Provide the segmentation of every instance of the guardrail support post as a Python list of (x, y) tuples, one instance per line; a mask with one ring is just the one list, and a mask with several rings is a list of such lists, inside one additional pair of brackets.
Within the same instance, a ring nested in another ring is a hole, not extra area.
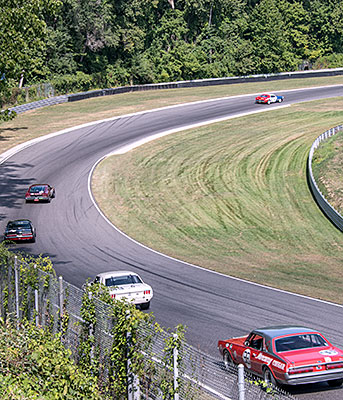
[(244, 400), (245, 398), (244, 378), (244, 368), (243, 364), (239, 364), (238, 369), (238, 386), (239, 396), (239, 400)]

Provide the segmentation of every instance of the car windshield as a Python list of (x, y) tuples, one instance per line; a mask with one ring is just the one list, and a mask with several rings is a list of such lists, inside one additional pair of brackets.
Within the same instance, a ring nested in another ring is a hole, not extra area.
[(19, 229), (17, 228), (31, 229), (30, 225), (28, 221), (15, 221), (8, 223), (8, 229)]
[(108, 286), (116, 286), (133, 284), (142, 283), (142, 282), (138, 276), (134, 275), (126, 275), (124, 276), (112, 277), (105, 279), (105, 285)]
[(33, 186), (35, 187), (31, 187), (30, 190), (31, 193), (38, 193), (42, 191), (45, 191), (45, 186)]
[(276, 352), (280, 352), (311, 348), (318, 347), (322, 347), (329, 346), (327, 342), (318, 334), (302, 334), (300, 335), (295, 335), (282, 338), (275, 340), (275, 346)]
[(266, 94), (262, 94), (261, 97), (262, 97), (266, 98), (270, 96)]

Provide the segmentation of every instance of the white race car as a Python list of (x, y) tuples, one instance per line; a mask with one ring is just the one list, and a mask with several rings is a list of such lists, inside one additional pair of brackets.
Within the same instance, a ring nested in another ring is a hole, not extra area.
[(147, 310), (150, 306), (150, 302), (153, 296), (153, 292), (152, 287), (147, 284), (145, 284), (139, 275), (130, 271), (113, 271), (102, 273), (96, 276), (93, 283), (101, 283), (108, 287), (111, 297), (117, 299), (126, 299), (136, 305), (139, 305), (142, 310)]

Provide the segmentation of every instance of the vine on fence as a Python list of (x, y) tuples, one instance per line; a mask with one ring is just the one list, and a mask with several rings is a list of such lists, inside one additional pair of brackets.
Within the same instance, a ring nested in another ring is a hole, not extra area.
[(183, 369), (183, 361), (181, 356), (181, 352), (182, 344), (184, 341), (185, 328), (181, 325), (176, 326), (176, 334), (172, 335), (165, 339), (164, 356), (162, 360), (162, 363), (164, 367), (164, 373), (160, 385), (163, 397), (165, 400), (173, 399), (175, 395), (178, 391), (181, 383), (180, 378), (177, 378), (177, 387), (174, 387), (174, 378), (173, 380), (174, 372), (174, 351), (177, 350), (177, 360), (178, 368)]
[[(177, 328), (177, 335), (165, 340), (164, 355), (162, 361), (162, 375), (161, 380), (156, 379), (156, 372), (161, 369), (161, 365), (157, 366), (151, 350), (154, 339), (164, 330), (155, 322), (153, 314), (141, 312), (134, 304), (123, 300), (112, 299), (107, 288), (100, 284), (87, 284), (84, 288), (80, 313), (81, 321), (81, 331), (78, 349), (78, 365), (87, 374), (95, 379), (104, 399), (126, 399), (128, 386), (132, 385), (132, 390), (135, 390), (135, 377), (143, 384), (157, 386), (163, 399), (171, 399), (177, 390), (174, 386), (173, 374), (174, 370), (173, 358), (174, 348), (181, 350), (185, 329), (180, 324)], [(36, 257), (24, 255), (17, 253), (20, 276), (20, 300), (21, 314), (24, 323), (28, 323), (33, 329), (34, 305), (31, 300), (33, 291), (38, 288), (45, 304), (45, 313), (43, 323), (45, 332), (63, 343), (70, 321), (70, 317), (67, 311), (68, 297), (68, 289), (63, 298), (61, 315), (52, 313), (53, 305), (49, 297), (52, 280), (56, 275), (50, 259), (42, 256)], [(105, 307), (108, 326), (106, 334), (111, 337), (112, 345), (107, 354), (102, 353), (97, 343), (95, 333), (98, 325), (97, 306)], [(9, 294), (8, 279), (4, 274), (7, 269), (2, 269), (2, 292), (4, 315), (8, 315), (8, 298)], [(0, 261), (2, 266), (7, 266), (7, 262), (13, 263), (13, 254), (4, 245), (0, 245)], [(178, 351), (178, 366), (182, 366), (182, 352)], [(10, 281), (14, 288), (14, 276), (12, 272)], [(39, 269), (48, 272), (45, 276), (39, 273)], [(60, 332), (52, 335), (56, 327)], [(8, 271), (12, 271), (13, 266), (8, 266)], [(149, 362), (145, 360), (149, 353)], [(57, 325), (54, 318), (58, 318)]]

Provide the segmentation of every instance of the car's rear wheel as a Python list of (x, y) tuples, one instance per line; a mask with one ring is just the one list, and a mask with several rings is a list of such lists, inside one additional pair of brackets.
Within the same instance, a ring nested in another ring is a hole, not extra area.
[(328, 381), (329, 386), (332, 387), (338, 387), (342, 385), (343, 383), (343, 379), (334, 379), (336, 380), (332, 380)]
[(280, 104), (282, 100), (280, 99), (278, 99), (278, 101)]
[(145, 303), (140, 304), (141, 311), (142, 310), (148, 310), (150, 307), (150, 301)]
[(234, 365), (234, 363), (230, 354), (229, 351), (225, 350), (224, 349), (223, 356), (223, 361), (226, 369), (229, 369), (233, 367)]
[(270, 369), (266, 367), (263, 372), (263, 377), (264, 381), (268, 384), (272, 384), (272, 385), (276, 386), (276, 381)]
[(267, 103), (269, 106), (271, 103), (271, 101), (269, 99)]

